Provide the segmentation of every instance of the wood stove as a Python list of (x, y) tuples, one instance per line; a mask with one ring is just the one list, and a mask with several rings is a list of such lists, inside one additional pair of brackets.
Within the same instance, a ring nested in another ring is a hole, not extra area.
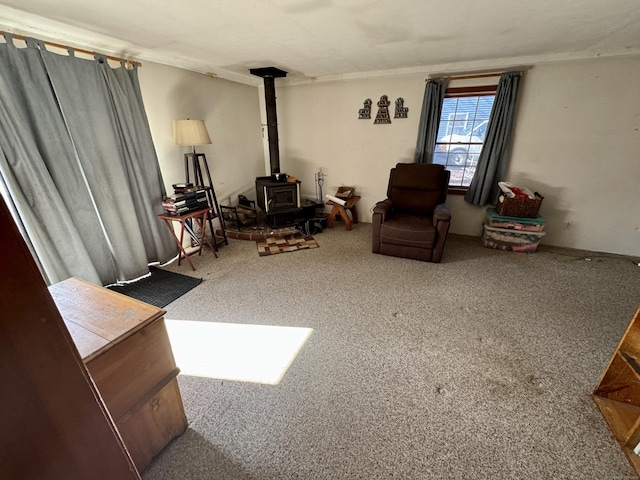
[(265, 177), (260, 177), (256, 178), (256, 193), (258, 205), (266, 214), (271, 214), (289, 210), (301, 208), (300, 187), (301, 182), (297, 180), (293, 182), (285, 181), (276, 181), (270, 176)]
[(256, 195), (258, 206), (267, 214), (267, 223), (273, 228), (294, 224), (296, 221), (296, 217), (300, 212), (301, 208), (300, 181), (276, 181), (273, 176), (256, 177)]
[(250, 73), (263, 78), (265, 93), (265, 104), (267, 120), (267, 129), (269, 148), (271, 176), (261, 177), (256, 177), (256, 197), (258, 205), (267, 214), (267, 223), (272, 227), (288, 226), (294, 224), (301, 211), (300, 181), (289, 182), (285, 174), (280, 175), (280, 164), (275, 85), (275, 78), (286, 77), (287, 72), (274, 67), (265, 67), (250, 69)]

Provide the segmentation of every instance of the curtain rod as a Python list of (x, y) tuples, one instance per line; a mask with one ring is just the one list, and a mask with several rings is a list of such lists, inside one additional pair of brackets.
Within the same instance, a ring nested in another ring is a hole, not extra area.
[[(99, 53), (97, 52), (69, 46), (48, 41), (41, 41), (46, 45), (67, 50), (72, 49), (77, 52), (78, 52), (90, 55), (95, 55)], [(136, 61), (108, 55), (104, 55), (107, 59), (112, 60), (118, 62), (125, 62), (125, 65), (136, 65), (141, 68), (142, 64)], [(5, 33), (9, 33), (13, 38), (25, 41), (27, 40), (27, 37), (19, 34), (15, 34), (10, 32), (0, 31), (0, 35), (4, 35)]]
[[(467, 74), (457, 75), (431, 76), (425, 80), (425, 82), (429, 80), (438, 78), (439, 79), (457, 80), (468, 79), (488, 78), (493, 77), (497, 77), (501, 76), (503, 72), (494, 72), (490, 73)], [(521, 75), (526, 75), (527, 71), (525, 68), (524, 70), (520, 70)], [(518, 71), (516, 70), (508, 70), (511, 71)]]

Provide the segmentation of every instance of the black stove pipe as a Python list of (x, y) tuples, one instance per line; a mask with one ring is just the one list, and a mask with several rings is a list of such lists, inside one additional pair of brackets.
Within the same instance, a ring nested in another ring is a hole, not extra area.
[(264, 82), (266, 115), (267, 119), (267, 130), (269, 147), (270, 165), (271, 174), (280, 173), (279, 142), (277, 116), (275, 85), (275, 78), (285, 77), (288, 72), (272, 67), (250, 69), (251, 74), (262, 77)]

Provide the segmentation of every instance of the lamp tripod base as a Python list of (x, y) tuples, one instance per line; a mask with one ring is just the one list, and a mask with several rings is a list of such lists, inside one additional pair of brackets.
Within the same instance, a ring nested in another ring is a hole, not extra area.
[[(201, 186), (205, 189), (210, 212), (208, 217), (208, 221), (214, 248), (217, 252), (219, 245), (223, 244), (228, 245), (228, 240), (224, 223), (220, 210), (207, 161), (206, 157), (204, 153), (196, 153), (194, 148), (194, 152), (184, 154), (185, 184), (193, 183), (194, 185)], [(216, 236), (212, 221), (217, 218), (219, 219), (220, 225), (221, 236)], [(190, 181), (191, 171), (193, 174), (193, 182)], [(206, 178), (203, 174), (206, 174)]]

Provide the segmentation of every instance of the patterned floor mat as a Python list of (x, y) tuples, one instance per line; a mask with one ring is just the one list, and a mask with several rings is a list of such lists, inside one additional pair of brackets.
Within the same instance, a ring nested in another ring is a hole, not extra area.
[(316, 241), (312, 236), (304, 236), (301, 234), (297, 233), (283, 236), (275, 236), (262, 240), (256, 242), (258, 253), (261, 256), (267, 256), (276, 254), (296, 251), (306, 249), (318, 248), (319, 246)]

